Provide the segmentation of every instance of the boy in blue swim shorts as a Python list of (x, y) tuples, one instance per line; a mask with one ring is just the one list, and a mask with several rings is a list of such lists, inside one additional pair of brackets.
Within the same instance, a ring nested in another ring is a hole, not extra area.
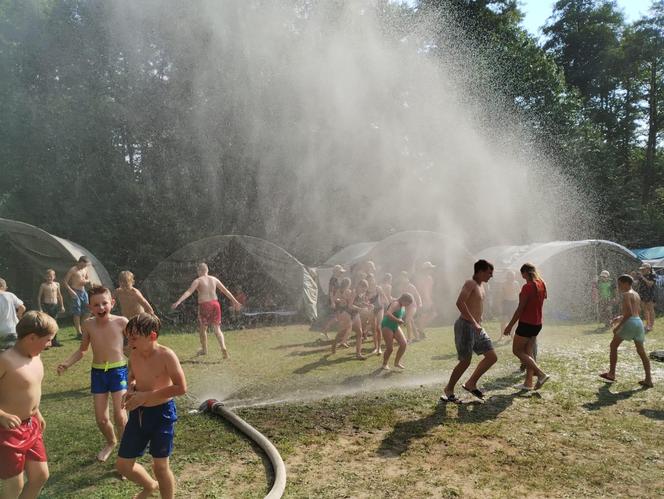
[(82, 321), (86, 319), (88, 312), (89, 297), (86, 288), (91, 282), (88, 271), (91, 264), (90, 258), (84, 255), (80, 257), (76, 264), (69, 269), (62, 282), (62, 286), (68, 293), (71, 299), (71, 311), (73, 318), (74, 325), (77, 335), (77, 339), (82, 339), (82, 332), (81, 325)]
[[(177, 356), (172, 350), (157, 343), (161, 321), (155, 316), (147, 313), (140, 313), (129, 320), (125, 330), (129, 341), (130, 352), (130, 362), (129, 387), (124, 399), (124, 406), (129, 412), (129, 418), (120, 445), (116, 466), (119, 473), (142, 488), (137, 497), (147, 497), (158, 490), (162, 498), (173, 498), (175, 494), (175, 479), (169, 464), (169, 457), (173, 449), (174, 427), (177, 416), (173, 397), (186, 394), (186, 380)], [(148, 447), (153, 460), (153, 469), (156, 480), (151, 477), (144, 467), (136, 462), (136, 458), (142, 456)]]
[(618, 286), (619, 290), (622, 294), (622, 315), (616, 318), (615, 321), (619, 321), (613, 330), (614, 336), (610, 346), (610, 366), (609, 371), (598, 375), (603, 379), (610, 382), (615, 381), (615, 376), (617, 360), (617, 351), (620, 344), (626, 340), (634, 342), (637, 351), (642, 361), (645, 373), (645, 379), (638, 382), (645, 388), (653, 388), (650, 363), (644, 347), (645, 335), (645, 331), (643, 323), (639, 315), (641, 303), (640, 295), (632, 289), (633, 279), (630, 275), (624, 275), (618, 277)]
[(95, 418), (98, 426), (107, 443), (97, 455), (97, 459), (102, 462), (106, 461), (118, 443), (109, 412), (109, 394), (112, 401), (115, 426), (120, 439), (126, 422), (126, 413), (122, 406), (122, 399), (127, 389), (127, 362), (123, 350), (123, 335), (127, 319), (110, 313), (115, 303), (109, 290), (100, 286), (90, 289), (90, 302), (88, 306), (93, 316), (82, 323), (82, 338), (79, 348), (64, 362), (57, 366), (57, 374), (62, 374), (83, 357), (90, 346), (92, 350), (91, 389), (94, 401)]

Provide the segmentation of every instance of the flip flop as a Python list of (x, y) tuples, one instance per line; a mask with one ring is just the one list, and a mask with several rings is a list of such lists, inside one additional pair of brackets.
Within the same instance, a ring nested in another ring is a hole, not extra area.
[(461, 401), (454, 394), (448, 395), (443, 394), (440, 397), (441, 402), (458, 403)]
[(477, 398), (481, 400), (484, 400), (484, 394), (483, 392), (476, 388), (472, 390), (468, 389), (465, 385), (462, 385), (462, 388)]
[(551, 377), (550, 375), (546, 374), (541, 378), (538, 377), (538, 378), (534, 388), (535, 390), (539, 390)]
[(655, 386), (651, 383), (648, 383), (644, 381), (646, 380), (642, 380), (638, 382), (638, 384), (645, 388), (652, 388)]
[(615, 378), (610, 377), (608, 373), (601, 373), (600, 375), (599, 373), (599, 377), (609, 382), (615, 382)]

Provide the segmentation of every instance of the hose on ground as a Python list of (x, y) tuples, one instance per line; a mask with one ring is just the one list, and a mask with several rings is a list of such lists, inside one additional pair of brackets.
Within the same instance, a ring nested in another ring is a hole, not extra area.
[(209, 412), (217, 415), (223, 418), (244, 434), (259, 446), (266, 454), (272, 466), (274, 474), (274, 481), (271, 489), (265, 497), (267, 499), (277, 499), (281, 498), (284, 492), (286, 484), (286, 471), (284, 463), (278, 451), (272, 443), (267, 438), (225, 406), (220, 402), (214, 399), (209, 399), (202, 404), (199, 409), (200, 412)]

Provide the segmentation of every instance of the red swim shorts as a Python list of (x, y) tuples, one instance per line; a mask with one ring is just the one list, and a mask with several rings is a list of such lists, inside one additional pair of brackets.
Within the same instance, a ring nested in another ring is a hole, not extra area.
[(31, 418), (24, 420), (18, 428), (10, 429), (0, 428), (0, 479), (5, 480), (13, 477), (23, 472), (26, 460), (46, 462), (47, 458), (40, 425), (36, 417), (32, 416)]
[(206, 326), (211, 325), (221, 325), (221, 308), (220, 303), (216, 300), (199, 303), (198, 313), (199, 321), (201, 324)]

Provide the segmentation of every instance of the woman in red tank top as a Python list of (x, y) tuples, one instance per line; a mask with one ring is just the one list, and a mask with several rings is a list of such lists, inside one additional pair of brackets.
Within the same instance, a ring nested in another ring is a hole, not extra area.
[[(539, 389), (550, 377), (540, 369), (533, 357), (533, 351), (537, 336), (542, 328), (542, 313), (543, 303), (547, 296), (546, 286), (533, 264), (527, 263), (520, 268), (521, 275), (526, 281), (519, 295), (519, 304), (511, 320), (504, 330), (504, 335), (509, 335), (514, 324), (518, 321), (513, 342), (513, 352), (526, 367), (526, 377), (523, 384), (518, 387), (526, 390)], [(533, 375), (537, 376), (537, 382), (533, 388)]]

